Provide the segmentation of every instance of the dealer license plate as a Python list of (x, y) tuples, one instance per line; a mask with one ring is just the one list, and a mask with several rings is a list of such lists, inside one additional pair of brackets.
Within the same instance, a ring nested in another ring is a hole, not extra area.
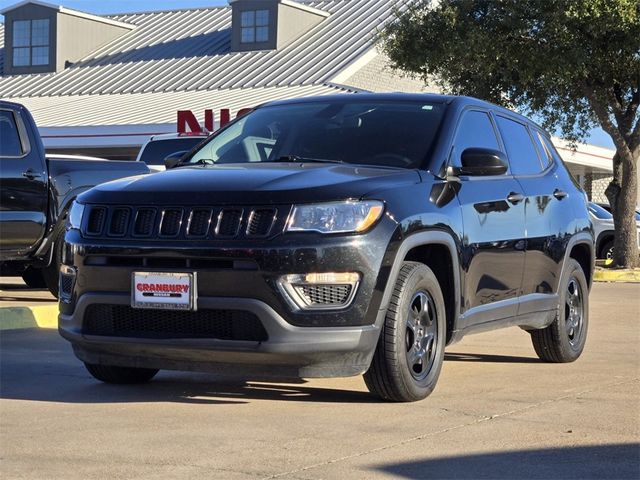
[(197, 286), (195, 273), (169, 273), (147, 272), (133, 272), (132, 277), (132, 295), (131, 304), (133, 308), (158, 309), (181, 310), (197, 310)]

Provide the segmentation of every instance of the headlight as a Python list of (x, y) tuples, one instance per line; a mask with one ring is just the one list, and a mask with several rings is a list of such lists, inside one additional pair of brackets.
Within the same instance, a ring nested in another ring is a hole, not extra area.
[(71, 229), (80, 229), (81, 227), (82, 219), (84, 211), (85, 205), (74, 201), (70, 209), (67, 223), (67, 227)]
[(320, 204), (295, 206), (286, 228), (287, 231), (314, 231), (322, 233), (361, 233), (373, 226), (380, 218), (384, 210), (384, 205), (381, 201), (369, 200), (367, 201), (356, 201), (336, 202)]

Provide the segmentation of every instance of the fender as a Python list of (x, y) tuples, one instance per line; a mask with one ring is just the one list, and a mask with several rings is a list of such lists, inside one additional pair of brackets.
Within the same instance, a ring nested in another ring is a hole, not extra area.
[(590, 255), (590, 267), (588, 284), (590, 290), (593, 282), (593, 275), (595, 268), (595, 248), (593, 236), (592, 234), (585, 232), (581, 232), (572, 236), (568, 242), (565, 251), (563, 263), (559, 278), (562, 278), (569, 260), (571, 251), (576, 245), (585, 244), (589, 247)]
[(381, 328), (384, 321), (390, 300), (403, 262), (408, 252), (415, 247), (430, 245), (443, 245), (447, 247), (452, 258), (454, 289), (456, 293), (454, 311), (453, 330), (456, 331), (460, 309), (460, 274), (459, 261), (455, 239), (449, 234), (443, 231), (431, 230), (415, 233), (404, 239), (400, 245), (397, 252), (390, 272), (376, 319), (376, 327)]

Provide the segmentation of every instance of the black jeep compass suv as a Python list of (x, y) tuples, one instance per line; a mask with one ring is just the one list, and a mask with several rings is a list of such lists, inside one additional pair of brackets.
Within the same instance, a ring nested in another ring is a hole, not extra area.
[(594, 262), (593, 236), (584, 195), (565, 168), (545, 131), (521, 115), (472, 98), (428, 95), (360, 94), (291, 100), (263, 105), (223, 128), (165, 172), (106, 183), (81, 195), (70, 211), (60, 286), (59, 330), (94, 377), (106, 382), (133, 383), (149, 380), (161, 369), (250, 371), (304, 377), (363, 376), (374, 394), (391, 401), (411, 401), (425, 398), (435, 387), (443, 362), (445, 346), (470, 333), (517, 325), (530, 333), (537, 356), (548, 362), (570, 362), (580, 357), (588, 328), (588, 298)]

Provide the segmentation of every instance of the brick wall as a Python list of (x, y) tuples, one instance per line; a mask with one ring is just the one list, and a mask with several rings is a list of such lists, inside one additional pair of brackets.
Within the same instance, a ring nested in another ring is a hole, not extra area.
[(379, 54), (371, 61), (351, 77), (342, 83), (345, 85), (364, 90), (375, 92), (402, 92), (409, 93), (413, 92), (440, 93), (436, 86), (426, 86), (423, 81), (417, 79), (413, 79), (398, 71), (393, 70), (389, 65), (389, 58), (382, 54)]
[(612, 176), (608, 174), (588, 173), (585, 176), (584, 188), (588, 195), (591, 201), (599, 203), (609, 203), (607, 198), (604, 193), (607, 187), (612, 180)]

